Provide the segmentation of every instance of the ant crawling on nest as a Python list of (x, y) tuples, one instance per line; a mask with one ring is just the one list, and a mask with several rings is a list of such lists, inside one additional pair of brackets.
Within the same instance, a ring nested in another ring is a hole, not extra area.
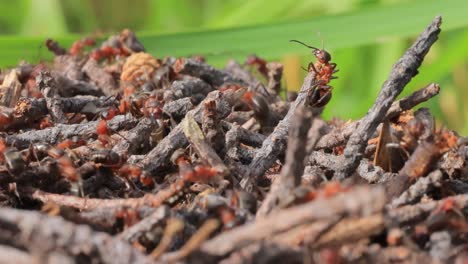
[(340, 70), (336, 69), (337, 63), (331, 63), (331, 55), (326, 51), (323, 48), (321, 49), (308, 45), (300, 41), (296, 40), (290, 40), (290, 42), (295, 42), (305, 46), (312, 49), (312, 54), (316, 57), (318, 61), (314, 63), (310, 62), (307, 71), (310, 72), (312, 71), (316, 73), (316, 82), (315, 89), (312, 95), (312, 106), (321, 107), (327, 104), (331, 98), (331, 93), (332, 87), (327, 84), (333, 79), (337, 79), (338, 77), (332, 75)]

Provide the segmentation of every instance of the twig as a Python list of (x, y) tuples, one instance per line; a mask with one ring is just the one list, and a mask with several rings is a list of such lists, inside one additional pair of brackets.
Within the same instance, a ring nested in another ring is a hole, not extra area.
[(273, 243), (269, 241), (264, 241), (264, 242), (252, 244), (234, 252), (228, 257), (219, 262), (221, 264), (234, 264), (257, 263), (304, 263), (304, 250), (297, 247), (286, 246), (281, 244)]
[(427, 194), (432, 188), (436, 187), (440, 187), (443, 176), (442, 172), (439, 170), (437, 170), (432, 172), (425, 177), (420, 178), (404, 192), (397, 198), (396, 198), (391, 202), (392, 207), (397, 207), (415, 202), (425, 194)]
[(184, 223), (181, 219), (175, 218), (171, 218), (167, 220), (167, 221), (163, 236), (160, 241), (158, 245), (151, 253), (151, 258), (156, 259), (158, 259), (169, 247), (174, 238), (175, 235), (180, 232), (184, 229)]
[[(242, 143), (254, 147), (261, 147), (263, 142), (268, 136), (248, 130), (243, 128), (239, 125), (230, 123), (225, 121), (221, 121), (221, 125), (228, 131), (226, 134), (226, 145), (228, 141), (230, 141), (238, 143)], [(231, 147), (227, 146), (228, 150)]]
[[(377, 166), (374, 166), (371, 162), (366, 159), (362, 159), (356, 171), (359, 176), (364, 179), (369, 183), (383, 183), (394, 177), (397, 174), (387, 173)], [(334, 171), (338, 170), (341, 165), (341, 161), (340, 156), (335, 156), (335, 155), (322, 152), (318, 151), (314, 151), (309, 157), (309, 161), (310, 165), (316, 165), (322, 168), (329, 170)]]
[(21, 95), (22, 86), (18, 78), (19, 72), (17, 69), (13, 69), (5, 76), (3, 81), (1, 85), (0, 86), (0, 105), (8, 107), (13, 107), (16, 103), (20, 97)]
[(423, 220), (427, 218), (432, 211), (449, 201), (455, 206), (461, 210), (468, 208), (468, 194), (452, 196), (437, 201), (433, 201), (420, 203), (413, 205), (408, 205), (396, 208), (392, 208), (388, 210), (387, 215), (389, 224), (399, 226), (403, 226), (418, 222)]
[(358, 241), (361, 239), (366, 238), (373, 235), (379, 234), (385, 227), (384, 215), (382, 213), (378, 213), (370, 216), (357, 218), (345, 219), (340, 222), (334, 226), (327, 232), (311, 243), (311, 247), (315, 248), (335, 246)]
[(394, 102), (388, 111), (385, 118), (390, 119), (395, 117), (402, 112), (413, 108), (415, 106), (426, 101), (435, 96), (439, 93), (440, 89), (439, 85), (435, 83), (431, 83), (425, 87), (413, 93), (409, 96)]
[(174, 81), (171, 85), (169, 91), (164, 92), (164, 98), (165, 102), (167, 102), (183, 98), (190, 97), (196, 94), (201, 94), (206, 96), (210, 92), (215, 89), (210, 85), (204, 81), (198, 78), (192, 78), (188, 80), (180, 80)]
[[(12, 123), (4, 124), (3, 129), (12, 129), (28, 127), (34, 122), (46, 116), (49, 112), (46, 102), (46, 99), (42, 98), (37, 99), (21, 97), (18, 101), (14, 109), (9, 108), (1, 111), (12, 112)], [(111, 97), (110, 98), (89, 96), (78, 96), (70, 98), (55, 98), (60, 101), (60, 104), (64, 113), (74, 113), (93, 114), (97, 114), (102, 108), (111, 106), (115, 104), (115, 99)]]
[(14, 260), (14, 264), (27, 264), (34, 263), (35, 259), (34, 256), (32, 256), (26, 252), (12, 247), (0, 245), (0, 263), (10, 263)]
[(398, 96), (408, 82), (417, 74), (417, 70), (421, 64), (425, 56), (432, 45), (437, 39), (440, 31), (441, 17), (437, 16), (432, 22), (400, 59), (393, 67), (389, 77), (383, 86), (374, 104), (368, 112), (366, 116), (361, 120), (359, 126), (352, 134), (344, 151), (344, 158), (343, 165), (334, 175), (334, 179), (343, 179), (350, 176), (359, 164), (367, 142), (375, 131), (378, 125), (385, 117), (387, 112), (395, 98)]
[[(171, 154), (177, 149), (186, 147), (189, 143), (183, 132), (181, 124), (179, 124), (163, 139), (159, 142), (157, 146), (147, 154), (141, 162), (144, 168), (154, 177), (162, 174), (167, 168)], [(192, 115), (196, 122), (201, 122), (204, 102), (215, 99), (217, 100), (216, 111), (219, 117), (223, 118), (228, 115), (231, 110), (231, 108), (245, 91), (245, 89), (241, 89), (236, 91), (227, 91), (222, 93), (218, 91), (211, 92), (203, 102), (194, 109), (190, 111), (187, 115)]]
[(309, 109), (301, 106), (296, 109), (294, 116), (291, 121), (289, 134), (288, 145), (286, 156), (286, 160), (279, 177), (275, 179), (268, 194), (262, 203), (262, 205), (257, 212), (257, 217), (263, 217), (268, 214), (279, 204), (283, 203), (292, 195), (292, 191), (301, 183), (301, 179), (304, 169), (304, 159), (306, 155), (307, 138), (309, 129), (312, 121), (312, 114)]
[(329, 199), (322, 200), (318, 200), (274, 213), (263, 219), (257, 221), (225, 232), (204, 243), (201, 248), (202, 251), (212, 255), (225, 255), (234, 250), (278, 233), (283, 232), (295, 226), (314, 221), (326, 219), (346, 213), (351, 214), (367, 212), (368, 213), (381, 210), (385, 202), (385, 195), (383, 189), (379, 188), (372, 188), (364, 187), (355, 187), (354, 190), (341, 194)]
[(161, 256), (161, 261), (171, 263), (175, 262), (188, 256), (194, 251), (199, 248), (202, 243), (219, 227), (220, 223), (217, 219), (207, 219), (203, 224), (190, 239), (186, 242), (182, 248), (177, 251), (165, 254)]
[(190, 97), (183, 97), (185, 98), (178, 99), (164, 104), (163, 108), (163, 112), (165, 113), (176, 120), (179, 120), (185, 116), (188, 112), (194, 108), (194, 104), (192, 102), (192, 98)]
[(131, 243), (138, 240), (138, 238), (142, 236), (145, 232), (147, 232), (151, 230), (158, 225), (162, 225), (168, 217), (172, 216), (170, 210), (167, 206), (161, 206), (151, 214), (136, 224), (127, 229), (120, 234), (119, 235), (120, 238)]
[[(297, 108), (306, 104), (308, 99), (308, 93), (309, 89), (312, 89), (315, 81), (315, 72), (311, 71), (305, 78), (299, 94), (295, 101), (291, 103), (289, 111), (283, 119), (278, 124), (273, 131), (264, 141), (261, 148), (256, 151), (254, 158), (249, 167), (251, 171), (250, 175), (242, 180), (241, 185), (245, 190), (252, 190), (255, 180), (266, 172), (275, 162), (280, 154), (285, 153), (287, 137), (291, 120)], [(313, 113), (314, 118), (318, 113)]]
[[(99, 121), (87, 122), (89, 123), (68, 125), (66, 124), (57, 124), (56, 126), (40, 130), (27, 131), (27, 132), (7, 136), (6, 139), (7, 144), (13, 145), (19, 149), (27, 148), (31, 144), (39, 142), (46, 142), (50, 144), (56, 144), (61, 140), (75, 136), (96, 136), (97, 134), (96, 127)], [(108, 122), (108, 127), (114, 131), (128, 128), (136, 125), (137, 121), (136, 119), (128, 116), (118, 115)]]
[(111, 149), (121, 155), (125, 156), (135, 154), (140, 149), (149, 149), (149, 140), (151, 132), (159, 127), (155, 120), (148, 118), (142, 118), (136, 126), (130, 130), (125, 134), (125, 140), (122, 140)]
[(201, 79), (213, 86), (217, 88), (226, 83), (246, 84), (242, 81), (234, 77), (230, 74), (224, 71), (215, 69), (215, 68), (203, 62), (197, 61), (192, 59), (182, 58), (178, 58), (174, 65), (174, 70), (176, 73), (190, 75)]
[(215, 151), (206, 140), (200, 128), (196, 122), (191, 115), (186, 115), (185, 119), (181, 123), (184, 133), (186, 137), (200, 158), (206, 162), (219, 173), (219, 175), (223, 177), (228, 174), (228, 169)]
[(82, 69), (96, 85), (101, 88), (104, 94), (109, 96), (110, 95), (115, 95), (118, 91), (118, 87), (112, 75), (107, 72), (102, 68), (98, 65), (96, 60), (90, 58), (85, 64)]
[(72, 257), (77, 261), (84, 258), (90, 262), (109, 263), (151, 263), (148, 259), (129, 245), (120, 240), (103, 233), (94, 232), (87, 226), (73, 224), (58, 217), (49, 217), (38, 212), (23, 211), (14, 209), (0, 208), (0, 240), (11, 246), (26, 248), (28, 251), (43, 254), (49, 254), (55, 251), (59, 252), (63, 252)]
[[(388, 111), (387, 110), (386, 119), (390, 119), (398, 115), (404, 111), (411, 109), (417, 105), (430, 99), (438, 94), (440, 87), (436, 84), (431, 84), (406, 97), (392, 103), (392, 105)], [(346, 141), (350, 136), (357, 128), (359, 126), (360, 120), (358, 120), (348, 124), (343, 128), (336, 129), (325, 135), (320, 139), (316, 146), (316, 149), (330, 148), (335, 147), (339, 145), (345, 144)]]
[(105, 95), (101, 89), (94, 85), (85, 81), (71, 79), (57, 72), (52, 72), (53, 76), (56, 81), (59, 94), (64, 97), (70, 97), (78, 95), (82, 95), (101, 96)]
[(425, 140), (421, 141), (417, 147), (403, 167), (399, 172), (398, 176), (385, 183), (387, 187), (387, 194), (389, 199), (399, 196), (404, 191), (415, 181), (420, 177), (426, 174), (430, 169), (434, 162), (441, 154), (439, 151), (439, 147), (431, 140)]
[(231, 74), (236, 78), (241, 80), (248, 84), (253, 85), (254, 83), (258, 83), (258, 80), (248, 71), (240, 64), (237, 61), (233, 60), (229, 60), (224, 69), (227, 72)]
[(53, 122), (62, 124), (67, 122), (68, 120), (63, 110), (63, 107), (60, 100), (58, 98), (58, 87), (55, 79), (51, 76), (50, 72), (44, 72), (46, 71), (38, 73), (40, 74), (36, 78), (36, 83), (39, 88), (44, 96), (46, 101), (46, 105), (49, 113)]
[(279, 92), (281, 88), (281, 80), (283, 72), (283, 65), (277, 62), (272, 62), (267, 64), (268, 72), (268, 79), (269, 77), (268, 84), (268, 91), (274, 94), (279, 94)]
[(114, 208), (121, 207), (125, 207), (138, 208), (144, 206), (156, 207), (160, 206), (168, 199), (179, 192), (184, 182), (180, 181), (177, 181), (165, 189), (161, 190), (155, 194), (149, 193), (145, 194), (143, 197), (137, 198), (106, 199), (90, 198), (83, 198), (79, 197), (45, 192), (40, 190), (36, 190), (32, 193), (31, 198), (38, 200), (44, 203), (53, 202), (59, 205), (71, 207), (83, 210), (91, 210), (114, 207)]

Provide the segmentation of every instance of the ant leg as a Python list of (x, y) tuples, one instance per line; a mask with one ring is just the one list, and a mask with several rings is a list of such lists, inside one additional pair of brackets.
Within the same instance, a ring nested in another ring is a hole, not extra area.
[(323, 86), (318, 87), (323, 90), (327, 90), (331, 91), (332, 90), (332, 86), (326, 85), (321, 85)]
[(328, 89), (326, 93), (321, 96), (314, 104), (314, 106), (322, 107), (322, 106), (326, 105), (331, 98), (331, 90), (333, 89)]
[(318, 76), (319, 72), (315, 67), (315, 66), (311, 61), (308, 65), (308, 69), (309, 73), (311, 68)]

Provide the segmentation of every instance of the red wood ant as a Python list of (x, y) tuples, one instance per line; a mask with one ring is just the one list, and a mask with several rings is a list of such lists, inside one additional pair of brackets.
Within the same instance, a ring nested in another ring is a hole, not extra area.
[(12, 123), (13, 119), (10, 114), (4, 112), (0, 112), (0, 130), (2, 130), (8, 127)]
[(73, 139), (66, 139), (57, 144), (56, 147), (60, 149), (64, 149), (77, 148), (77, 147), (86, 145), (86, 140), (76, 137), (71, 138)]
[(329, 83), (331, 79), (336, 79), (337, 77), (332, 75), (340, 70), (336, 70), (337, 63), (330, 63), (331, 59), (331, 55), (323, 49), (319, 49), (315, 47), (306, 44), (300, 41), (296, 40), (290, 40), (290, 42), (295, 42), (304, 45), (304, 46), (313, 49), (312, 53), (318, 60), (315, 64), (311, 62), (308, 66), (309, 73), (312, 69), (317, 75), (317, 80), (322, 81), (322, 84), (325, 85)]
[(0, 138), (0, 162), (2, 162), (4, 158), (3, 156), (5, 151), (7, 148), (7, 146), (5, 140), (2, 138)]
[(45, 117), (40, 120), (39, 127), (41, 130), (46, 128), (54, 126), (53, 125), (53, 124), (48, 117)]
[(91, 38), (85, 38), (74, 42), (71, 47), (69, 51), (70, 54), (74, 56), (80, 54), (87, 45), (88, 47), (96, 45), (96, 43), (95, 39)]
[(312, 71), (316, 73), (316, 77), (315, 78), (317, 82), (313, 93), (311, 97), (312, 106), (319, 107), (326, 105), (331, 98), (331, 91), (332, 87), (327, 84), (332, 80), (338, 78), (338, 77), (332, 75), (340, 70), (336, 69), (337, 63), (331, 63), (331, 56), (328, 52), (323, 49), (319, 49), (315, 47), (306, 44), (300, 41), (296, 40), (290, 40), (290, 42), (295, 42), (305, 46), (312, 49), (312, 53), (319, 60), (315, 63), (310, 62), (307, 71), (310, 72)]
[(119, 109), (118, 109), (114, 107), (110, 107), (110, 108), (106, 110), (101, 112), (100, 115), (101, 119), (108, 121), (113, 119), (119, 112)]
[(108, 59), (106, 60), (110, 61), (115, 57), (120, 55), (125, 56), (129, 56), (129, 54), (120, 48), (115, 48), (107, 45), (100, 48), (93, 50), (90, 55), (91, 58), (97, 61), (99, 61), (103, 59)]
[(103, 119), (101, 119), (96, 127), (96, 131), (98, 135), (98, 140), (105, 146), (112, 142), (112, 138), (110, 137), (111, 135), (111, 131), (107, 125), (107, 120)]
[(266, 60), (263, 59), (255, 55), (250, 55), (247, 59), (245, 63), (246, 65), (255, 66), (258, 71), (261, 74), (267, 79), (268, 79), (268, 71), (267, 64)]
[[(60, 173), (66, 178), (72, 182), (77, 182), (80, 187), (81, 185), (81, 176), (77, 172), (74, 163), (71, 159), (62, 149), (53, 147), (50, 147), (47, 151), (48, 156), (56, 160), (59, 167)], [(82, 193), (82, 190), (79, 191)]]
[(118, 169), (117, 174), (122, 177), (126, 179), (133, 178), (133, 179), (137, 179), (143, 186), (148, 187), (152, 187), (154, 186), (154, 182), (153, 178), (140, 168), (140, 167), (132, 165), (123, 165), (122, 167)]
[(16, 148), (8, 147), (4, 139), (0, 137), (0, 162), (4, 162), (4, 164), (6, 167), (9, 173), (14, 174), (16, 174), (22, 172), (26, 166), (26, 165), (21, 155), (21, 154)]
[(118, 219), (122, 219), (124, 223), (124, 227), (127, 228), (135, 224), (140, 221), (140, 217), (138, 213), (135, 209), (131, 208), (121, 208), (117, 210), (116, 209), (115, 216)]

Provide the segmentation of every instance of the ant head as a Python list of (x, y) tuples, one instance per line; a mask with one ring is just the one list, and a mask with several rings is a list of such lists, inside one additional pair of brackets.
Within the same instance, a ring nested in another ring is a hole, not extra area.
[(305, 46), (312, 49), (312, 52), (315, 57), (322, 63), (327, 63), (331, 60), (331, 56), (328, 52), (323, 49), (319, 49), (315, 47), (311, 46), (308, 45), (300, 41), (296, 40), (290, 40), (290, 42), (296, 42)]
[(329, 63), (327, 62), (331, 61), (331, 55), (326, 51), (322, 49), (316, 49), (312, 51), (314, 55), (319, 61), (319, 62), (324, 63)]

